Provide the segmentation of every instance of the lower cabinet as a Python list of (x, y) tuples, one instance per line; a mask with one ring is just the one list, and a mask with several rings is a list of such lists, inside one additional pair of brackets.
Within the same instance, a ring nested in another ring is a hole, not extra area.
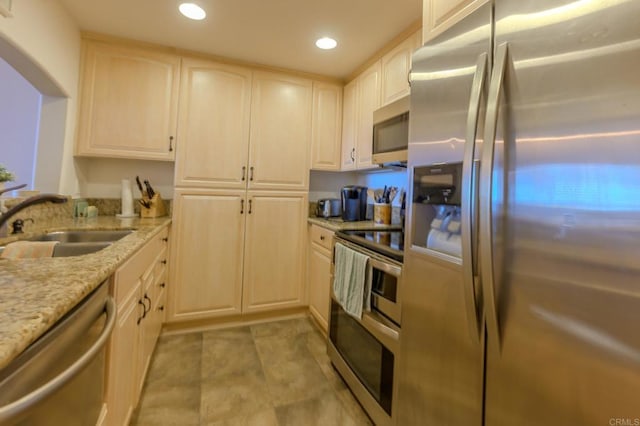
[(309, 251), (308, 274), (308, 281), (309, 309), (311, 314), (323, 330), (327, 332), (328, 328), (330, 309), (330, 291), (332, 283), (331, 267), (332, 249), (334, 232), (312, 224), (309, 228)]
[(109, 345), (108, 354), (106, 403), (107, 407), (107, 425), (119, 426), (128, 424), (133, 411), (136, 407), (150, 361), (164, 318), (165, 311), (168, 245), (168, 227), (164, 229), (135, 254), (115, 272), (112, 282), (112, 293), (116, 301), (117, 311), (116, 323)]
[(251, 191), (215, 189), (175, 189), (173, 212), (172, 283), (169, 321), (175, 322), (202, 319), (304, 306), (304, 291), (306, 224), (308, 213), (307, 194), (303, 192), (281, 191)]

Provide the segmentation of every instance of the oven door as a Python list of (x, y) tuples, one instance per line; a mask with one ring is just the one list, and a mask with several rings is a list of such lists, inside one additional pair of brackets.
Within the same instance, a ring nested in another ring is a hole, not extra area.
[(361, 321), (346, 313), (332, 296), (328, 352), (330, 359), (352, 391), (374, 422), (378, 425), (392, 424), (392, 418), (395, 410), (397, 382), (394, 378), (397, 371), (397, 366), (399, 343), (399, 328), (392, 322), (375, 311), (364, 312)]

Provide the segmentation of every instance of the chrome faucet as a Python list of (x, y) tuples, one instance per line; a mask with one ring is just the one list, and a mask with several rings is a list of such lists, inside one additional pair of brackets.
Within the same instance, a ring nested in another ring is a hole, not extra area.
[(47, 202), (60, 203), (65, 203), (69, 200), (65, 196), (54, 194), (40, 194), (28, 198), (17, 204), (12, 207), (0, 216), (0, 237), (7, 237), (7, 229), (6, 224), (9, 219), (20, 211), (30, 206)]

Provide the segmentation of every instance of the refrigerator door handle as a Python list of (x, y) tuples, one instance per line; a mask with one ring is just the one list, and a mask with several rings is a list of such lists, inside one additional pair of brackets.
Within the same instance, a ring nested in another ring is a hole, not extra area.
[(498, 348), (500, 348), (500, 334), (494, 276), (493, 264), (492, 217), (492, 201), (493, 179), (494, 157), (500, 101), (508, 56), (508, 44), (504, 43), (497, 47), (495, 64), (489, 88), (485, 126), (485, 135), (482, 149), (479, 193), (480, 199), (480, 218), (479, 223), (480, 227), (481, 279), (486, 302), (486, 315), (488, 336), (494, 339)]
[(473, 233), (477, 232), (476, 214), (477, 196), (477, 170), (474, 164), (474, 158), (482, 96), (483, 95), (488, 65), (488, 53), (482, 53), (478, 58), (469, 103), (463, 163), (462, 192), (462, 258), (464, 286), (464, 293), (468, 324), (472, 341), (479, 344), (481, 340), (481, 317), (479, 303), (476, 299), (475, 282), (477, 271), (475, 267), (474, 250), (474, 243), (478, 240), (473, 238)]

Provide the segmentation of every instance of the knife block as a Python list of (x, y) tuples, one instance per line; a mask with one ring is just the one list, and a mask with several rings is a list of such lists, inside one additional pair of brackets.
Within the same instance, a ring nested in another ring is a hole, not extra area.
[(157, 193), (150, 199), (146, 197), (141, 198), (151, 204), (149, 209), (141, 205), (140, 213), (142, 218), (154, 218), (159, 217), (166, 216), (166, 211), (164, 202), (160, 196), (161, 195)]

